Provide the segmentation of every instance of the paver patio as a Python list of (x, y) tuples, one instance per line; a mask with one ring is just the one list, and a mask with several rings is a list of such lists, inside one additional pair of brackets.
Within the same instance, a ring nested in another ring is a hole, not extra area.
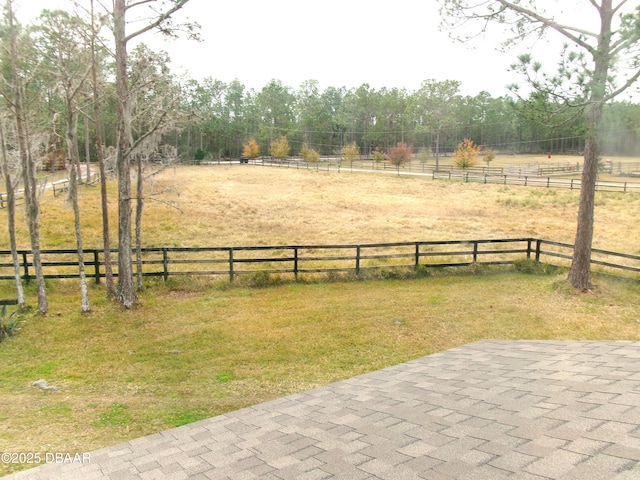
[(7, 476), (3, 480), (104, 479), (352, 479), (505, 480), (640, 480), (640, 342), (622, 341), (480, 341), (343, 381), (92, 452), (90, 462), (59, 465), (49, 464)]

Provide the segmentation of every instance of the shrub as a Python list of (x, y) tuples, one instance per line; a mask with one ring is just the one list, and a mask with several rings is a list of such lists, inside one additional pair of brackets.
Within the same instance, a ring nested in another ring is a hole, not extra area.
[(397, 143), (396, 147), (389, 148), (389, 159), (390, 163), (394, 165), (399, 173), (401, 166), (411, 162), (412, 157), (413, 153), (412, 147), (404, 143)]
[(271, 275), (268, 271), (264, 270), (259, 270), (250, 275), (249, 280), (249, 285), (253, 287), (262, 288), (275, 285), (282, 283), (280, 277), (277, 275)]
[(352, 143), (347, 145), (342, 148), (341, 153), (345, 160), (351, 164), (359, 157), (359, 149), (356, 143), (352, 141)]
[(280, 138), (274, 139), (271, 143), (271, 150), (270, 148), (271, 155), (277, 159), (285, 159), (289, 156), (290, 148), (288, 141), (286, 136), (281, 136)]
[(423, 148), (419, 150), (418, 154), (418, 158), (421, 163), (426, 163), (433, 157), (433, 153), (431, 149), (432, 148), (426, 147), (428, 148)]
[(204, 160), (206, 153), (204, 150), (200, 149), (197, 149), (195, 153), (194, 158), (196, 162), (200, 162), (200, 161)]
[(474, 166), (481, 149), (481, 146), (476, 145), (470, 138), (466, 138), (461, 142), (459, 143), (454, 155), (454, 165), (458, 168), (463, 170)]
[(549, 275), (554, 274), (560, 271), (561, 267), (554, 266), (549, 264), (543, 263), (527, 257), (523, 258), (514, 260), (513, 264), (515, 270), (521, 273), (529, 274), (544, 275)]
[(317, 151), (309, 147), (305, 142), (300, 151), (300, 157), (309, 163), (316, 163), (319, 161), (320, 155)]
[(243, 145), (242, 156), (249, 158), (255, 158), (259, 156), (260, 152), (259, 144), (257, 142), (253, 137), (247, 143)]
[(376, 163), (380, 163), (384, 161), (385, 160), (385, 156), (383, 152), (381, 151), (379, 147), (375, 147), (377, 148), (372, 152), (373, 159)]
[(7, 311), (7, 305), (3, 305), (1, 310), (0, 319), (0, 342), (2, 341), (7, 337), (15, 335), (20, 329), (20, 318), (18, 314), (21, 310), (16, 310), (7, 317), (6, 313)]

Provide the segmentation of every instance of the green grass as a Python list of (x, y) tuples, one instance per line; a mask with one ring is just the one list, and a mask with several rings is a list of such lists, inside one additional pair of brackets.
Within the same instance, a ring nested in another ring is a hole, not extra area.
[[(127, 312), (104, 298), (100, 287), (92, 287), (93, 309), (89, 314), (79, 313), (75, 282), (53, 282), (50, 286), (51, 313), (43, 317), (32, 313), (23, 315), (23, 329), (0, 345), (0, 400), (3, 405), (0, 450), (86, 451), (364, 373), (480, 339), (640, 339), (639, 309), (640, 293), (636, 282), (598, 278), (599, 286), (593, 294), (578, 294), (564, 287), (564, 275), (519, 273), (514, 270), (490, 269), (482, 275), (464, 274), (407, 279), (298, 284), (293, 283), (257, 288), (183, 279), (152, 283), (142, 292), (140, 305)], [(32, 382), (42, 378), (59, 389), (51, 393), (30, 386)], [(5, 295), (8, 286), (2, 285), (0, 295)], [(0, 473), (9, 473), (9, 466), (4, 466)]]

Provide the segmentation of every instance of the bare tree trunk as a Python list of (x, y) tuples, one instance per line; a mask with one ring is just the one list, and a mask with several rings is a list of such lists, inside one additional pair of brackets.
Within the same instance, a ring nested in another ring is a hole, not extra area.
[[(85, 113), (84, 118), (85, 144), (85, 155), (86, 177), (86, 183), (90, 183), (91, 179), (90, 154), (91, 155), (90, 149), (89, 122), (89, 117)], [(82, 181), (82, 177), (79, 177), (79, 180)]]
[(130, 158), (132, 141), (130, 103), (127, 76), (127, 56), (125, 28), (125, 0), (114, 0), (114, 34), (116, 50), (116, 84), (118, 111), (117, 169), (118, 183), (118, 282), (117, 299), (126, 308), (132, 308), (137, 299), (133, 283), (131, 224), (131, 187)]
[[(166, 24), (169, 18), (186, 4), (189, 0), (174, 0), (170, 2), (160, 2), (168, 8), (162, 13), (157, 12), (158, 16), (138, 30), (126, 36), (126, 9), (148, 3), (147, 1), (129, 2), (122, 0), (113, 0), (113, 27), (115, 47), (116, 81), (118, 120), (117, 168), (118, 185), (118, 281), (117, 300), (126, 308), (131, 308), (135, 303), (137, 299), (134, 287), (132, 257), (131, 198), (131, 152), (133, 143), (131, 127), (131, 103), (127, 75), (127, 41), (146, 32)], [(170, 25), (168, 29), (173, 30)]]
[(588, 136), (586, 140), (584, 158), (584, 163), (581, 181), (580, 201), (578, 214), (577, 229), (574, 245), (574, 252), (568, 278), (573, 287), (582, 291), (587, 291), (592, 287), (591, 280), (591, 253), (593, 237), (595, 206), (595, 196), (598, 164), (599, 146), (597, 134), (602, 116), (603, 105), (601, 101), (590, 104), (587, 118)]
[(75, 233), (77, 245), (79, 272), (79, 281), (81, 296), (81, 308), (82, 312), (90, 312), (90, 304), (88, 292), (84, 259), (82, 238), (80, 224), (80, 212), (77, 197), (77, 181), (74, 168), (72, 168), (70, 178), (70, 191), (74, 190), (71, 195), (74, 214)]
[(79, 281), (81, 296), (81, 308), (84, 313), (90, 311), (90, 305), (87, 286), (80, 221), (80, 214), (77, 189), (78, 183), (77, 172), (80, 171), (80, 165), (77, 138), (77, 123), (78, 113), (71, 101), (68, 101), (67, 107), (68, 111), (67, 144), (70, 159), (71, 163), (70, 167), (69, 188), (69, 200), (72, 205), (74, 213), (74, 221), (79, 270)]
[(0, 122), (0, 139), (2, 151), (2, 169), (5, 181), (5, 185), (7, 194), (7, 225), (9, 236), (10, 248), (14, 270), (14, 274), (17, 298), (19, 306), (22, 307), (26, 304), (21, 278), (19, 259), (17, 251), (17, 246), (15, 226), (15, 186), (11, 179), (10, 169), (7, 157), (7, 148), (4, 133), (4, 128)]
[(11, 67), (13, 82), (13, 108), (15, 117), (18, 140), (18, 147), (23, 170), (24, 194), (34, 267), (36, 274), (38, 309), (42, 314), (46, 313), (48, 306), (41, 258), (39, 224), (39, 207), (36, 188), (35, 165), (28, 148), (28, 136), (26, 130), (24, 112), (22, 106), (22, 85), (17, 64), (18, 57), (17, 34), (13, 13), (11, 0), (7, 0), (7, 16), (10, 33), (10, 49)]
[(441, 127), (438, 127), (436, 135), (435, 155), (436, 163), (436, 171), (440, 170), (439, 169), (440, 148), (440, 137)]
[(92, 32), (91, 44), (92, 62), (92, 82), (93, 108), (95, 121), (96, 139), (96, 146), (100, 179), (101, 203), (103, 238), (104, 259), (105, 273), (105, 280), (108, 297), (114, 297), (116, 292), (113, 277), (113, 272), (110, 248), (110, 238), (108, 208), (107, 187), (107, 180), (105, 164), (105, 153), (104, 126), (102, 120), (102, 111), (99, 93), (96, 51), (95, 45), (96, 41), (96, 34), (95, 19), (93, 9), (93, 0), (91, 0), (91, 10)]
[(586, 122), (587, 132), (582, 176), (577, 230), (574, 245), (574, 252), (568, 277), (569, 281), (574, 288), (585, 291), (591, 288), (591, 255), (593, 236), (595, 196), (598, 164), (599, 148), (598, 136), (601, 123), (609, 69), (612, 58), (610, 51), (611, 38), (610, 34), (613, 14), (612, 5), (612, 0), (602, 0), (601, 15), (601, 33), (597, 49), (594, 54), (594, 62), (595, 66), (590, 88), (590, 102), (588, 106)]
[(142, 256), (141, 250), (142, 238), (142, 216), (144, 204), (143, 177), (142, 158), (140, 155), (137, 160), (137, 185), (135, 225), (136, 248), (137, 282), (137, 287), (140, 291), (143, 287)]

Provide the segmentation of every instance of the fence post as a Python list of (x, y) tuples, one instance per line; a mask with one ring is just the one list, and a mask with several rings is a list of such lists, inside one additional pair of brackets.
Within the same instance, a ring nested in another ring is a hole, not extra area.
[(168, 274), (169, 276), (168, 269), (168, 251), (166, 247), (163, 247), (162, 251), (163, 253), (163, 278), (165, 282), (168, 280)]
[(27, 256), (27, 252), (23, 252), (22, 254), (23, 260), (24, 272), (24, 276), (26, 283), (30, 282), (30, 277), (29, 273)]
[(99, 265), (100, 265), (99, 261), (99, 257), (98, 250), (94, 250), (93, 252), (94, 256), (94, 262), (95, 278), (95, 282), (96, 284), (100, 284), (100, 272)]
[(234, 264), (233, 247), (229, 247), (229, 270), (230, 282), (234, 282)]
[(356, 275), (360, 275), (360, 262), (361, 248), (359, 244), (356, 248), (356, 265), (355, 267), (356, 271)]
[(296, 247), (294, 247), (294, 276), (297, 283), (298, 280), (298, 248)]
[(475, 263), (477, 262), (478, 252), (478, 242), (476, 241), (473, 242), (474, 247), (473, 254), (473, 262)]
[(541, 246), (542, 240), (538, 239), (536, 241), (536, 245), (535, 258), (536, 262), (539, 262), (540, 261), (541, 251)]
[(527, 242), (527, 259), (530, 259), (531, 257), (532, 243), (532, 239), (528, 239)]
[(417, 242), (416, 241), (415, 248), (415, 263), (414, 261), (415, 269), (417, 270), (419, 266), (419, 262), (420, 254), (419, 250), (420, 248), (420, 244)]

